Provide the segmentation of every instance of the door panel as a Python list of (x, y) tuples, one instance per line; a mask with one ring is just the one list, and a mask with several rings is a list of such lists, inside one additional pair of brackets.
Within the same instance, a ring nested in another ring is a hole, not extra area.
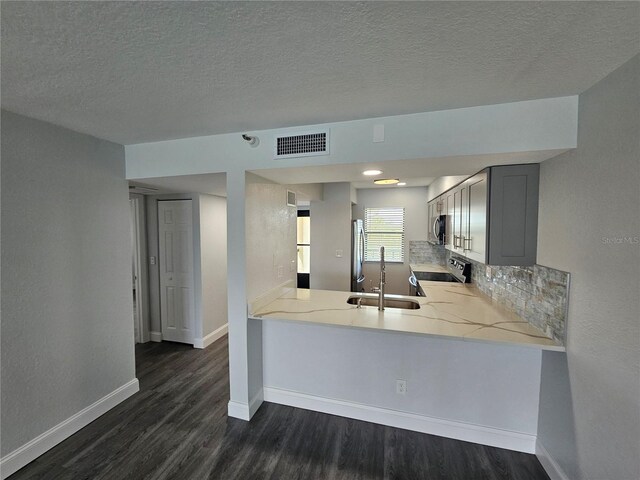
[(453, 246), (454, 210), (454, 197), (453, 192), (448, 192), (445, 197), (445, 211), (446, 217), (445, 240), (445, 245), (448, 250), (453, 250)]
[(486, 263), (486, 248), (487, 190), (487, 174), (483, 172), (471, 178), (468, 186), (469, 196), (469, 227), (468, 240), (465, 246), (467, 256), (472, 259), (482, 263)]
[(194, 337), (194, 303), (194, 264), (193, 243), (192, 200), (180, 200), (178, 201), (158, 201), (159, 219), (161, 308), (162, 338), (166, 340), (187, 343), (193, 343)]
[(460, 245), (461, 227), (462, 218), (461, 211), (462, 207), (461, 194), (461, 189), (457, 188), (453, 194), (454, 205), (453, 222), (452, 236), (453, 244), (453, 251), (457, 252), (461, 251)]
[(465, 241), (469, 236), (469, 204), (468, 185), (465, 181), (460, 191), (461, 201), (461, 219), (460, 234), (461, 238), (459, 243), (462, 254), (466, 256), (465, 245)]

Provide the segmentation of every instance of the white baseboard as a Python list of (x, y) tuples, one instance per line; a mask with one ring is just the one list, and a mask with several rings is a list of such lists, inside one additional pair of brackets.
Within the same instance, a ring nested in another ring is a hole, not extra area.
[(150, 331), (149, 333), (150, 337), (150, 341), (155, 342), (161, 342), (162, 340), (162, 332), (154, 331)]
[(196, 338), (193, 344), (194, 348), (203, 349), (214, 343), (214, 342), (228, 333), (228, 323), (227, 323), (213, 332), (207, 335), (203, 338)]
[(234, 401), (229, 401), (228, 406), (228, 416), (230, 417), (237, 418), (242, 420), (249, 421), (263, 403), (264, 399), (264, 395), (263, 390), (260, 390), (248, 404)]
[(228, 416), (231, 417), (247, 421), (251, 418), (249, 410), (249, 406), (246, 404), (230, 400), (228, 403)]
[(496, 447), (528, 453), (535, 453), (536, 435), (527, 434), (461, 422), (448, 420), (350, 402), (321, 397), (270, 387), (264, 387), (264, 401), (286, 405), (394, 427)]
[(260, 389), (258, 393), (253, 397), (249, 404), (249, 413), (250, 419), (255, 414), (264, 401), (264, 393), (263, 389)]
[(0, 475), (3, 480), (17, 471), (105, 413), (132, 395), (139, 391), (139, 379), (135, 378), (52, 428), (22, 446), (0, 459)]
[(560, 466), (553, 458), (539, 440), (537, 440), (536, 445), (536, 449), (535, 453), (538, 459), (551, 480), (569, 480), (569, 478), (564, 471)]

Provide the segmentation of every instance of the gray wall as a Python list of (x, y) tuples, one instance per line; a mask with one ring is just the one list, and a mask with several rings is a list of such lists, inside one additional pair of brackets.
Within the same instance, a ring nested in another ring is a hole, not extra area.
[(199, 195), (200, 227), (201, 277), (202, 293), (202, 317), (203, 337), (223, 326), (227, 323), (227, 245), (226, 198), (209, 195)]
[[(311, 240), (310, 287), (314, 289), (349, 291), (351, 286), (351, 188), (349, 183), (340, 182), (324, 184), (324, 201), (312, 201), (310, 206)], [(336, 250), (342, 250), (342, 257), (336, 257)]]
[(578, 140), (578, 150), (544, 162), (541, 169), (538, 263), (571, 272), (571, 280), (567, 341), (567, 355), (547, 352), (543, 354), (542, 379), (538, 439), (571, 479), (593, 479), (624, 480), (640, 478), (640, 307), (638, 290), (640, 283), (640, 141), (640, 55), (631, 60), (580, 96)]
[[(427, 240), (428, 224), (427, 191), (426, 187), (399, 187), (395, 188), (360, 189), (357, 195), (358, 204), (352, 209), (357, 218), (364, 219), (364, 207), (405, 207), (405, 254), (404, 263), (386, 263), (386, 292), (392, 294), (409, 295), (409, 289), (408, 278), (410, 274), (409, 265), (410, 256), (409, 251), (409, 240)], [(379, 262), (370, 262), (364, 264), (365, 289), (370, 292), (371, 286), (379, 284)]]
[(1, 126), (2, 140), (2, 227), (1, 244), (2, 278), (1, 403), (2, 457), (135, 378), (128, 190), (124, 175), (124, 150), (122, 146), (2, 110)]

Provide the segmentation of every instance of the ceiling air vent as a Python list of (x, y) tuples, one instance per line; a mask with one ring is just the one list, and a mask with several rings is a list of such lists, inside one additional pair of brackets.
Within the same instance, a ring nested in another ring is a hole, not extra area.
[(302, 157), (308, 156), (329, 155), (329, 130), (324, 131), (319, 131), (299, 133), (295, 135), (280, 136), (276, 137), (275, 150), (275, 159), (283, 158)]

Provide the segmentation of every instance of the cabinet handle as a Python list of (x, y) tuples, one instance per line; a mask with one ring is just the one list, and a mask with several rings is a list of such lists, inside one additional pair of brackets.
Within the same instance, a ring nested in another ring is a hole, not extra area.
[(454, 235), (453, 240), (453, 247), (457, 249), (460, 246), (458, 242), (460, 238), (460, 236)]
[(463, 243), (464, 243), (463, 247), (463, 251), (471, 251), (471, 246), (470, 248), (472, 238), (468, 237), (470, 238), (463, 238)]

